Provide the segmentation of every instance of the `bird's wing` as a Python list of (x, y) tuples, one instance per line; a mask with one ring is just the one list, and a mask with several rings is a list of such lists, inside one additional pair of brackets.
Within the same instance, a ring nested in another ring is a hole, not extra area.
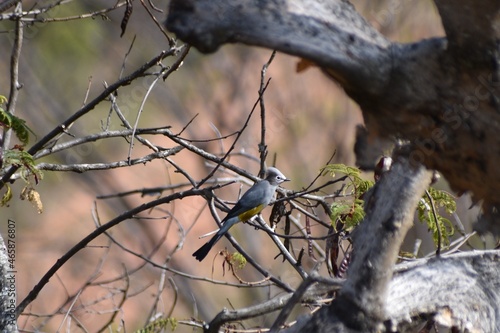
[(225, 221), (229, 219), (240, 215), (248, 211), (261, 205), (267, 205), (269, 202), (263, 202), (263, 198), (267, 197), (267, 191), (269, 187), (268, 181), (264, 180), (256, 183), (246, 192), (244, 194), (233, 208), (229, 212), (223, 221)]

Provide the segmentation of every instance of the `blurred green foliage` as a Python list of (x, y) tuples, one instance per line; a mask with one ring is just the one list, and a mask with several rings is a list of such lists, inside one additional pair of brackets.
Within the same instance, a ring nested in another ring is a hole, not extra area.
[[(343, 222), (344, 230), (349, 231), (356, 227), (365, 217), (363, 196), (374, 184), (374, 182), (365, 180), (361, 177), (361, 171), (357, 168), (347, 166), (343, 164), (332, 164), (325, 167), (323, 171), (328, 173), (333, 177), (338, 173), (348, 176), (348, 181), (344, 188), (343, 195), (350, 195), (353, 199), (346, 201), (337, 201), (332, 204), (330, 218), (334, 227), (337, 221)], [(451, 221), (440, 213), (443, 209), (446, 214), (453, 214), (456, 210), (456, 202), (454, 197), (446, 191), (429, 187), (426, 194), (420, 200), (417, 207), (417, 214), (418, 218), (421, 222), (426, 223), (436, 245), (440, 243), (440, 236), (442, 245), (447, 246), (449, 243), (450, 237), (454, 235), (455, 230)]]
[(164, 317), (157, 319), (152, 322), (145, 327), (136, 331), (135, 333), (153, 333), (162, 332), (169, 329), (173, 331), (176, 329), (178, 324), (177, 319), (171, 317), (169, 318), (162, 318)]

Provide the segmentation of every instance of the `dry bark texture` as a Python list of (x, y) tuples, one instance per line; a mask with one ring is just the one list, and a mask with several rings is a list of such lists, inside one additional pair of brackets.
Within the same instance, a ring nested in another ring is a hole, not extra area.
[(481, 252), (462, 253), (443, 258), (435, 258), (418, 262), (408, 266), (397, 273), (390, 284), (387, 305), (387, 316), (392, 320), (386, 324), (393, 329), (398, 326), (399, 331), (408, 331), (419, 322), (419, 317), (433, 318), (436, 322), (448, 327), (455, 326), (459, 331), (480, 332), (500, 332), (500, 312), (498, 308), (500, 301), (500, 251), (485, 251)]
[[(367, 217), (354, 236), (354, 254), (347, 279), (333, 303), (291, 327), (289, 332), (410, 332), (423, 322), (431, 320), (463, 332), (500, 332), (500, 267), (499, 252), (473, 253), (455, 258), (438, 258), (409, 267), (393, 276), (393, 268), (400, 245), (411, 223), (416, 205), (430, 181), (430, 173), (420, 165), (439, 170), (457, 192), (471, 191), (476, 200), (482, 200), (484, 209), (483, 228), (500, 234), (500, 220), (498, 210), (500, 206), (500, 91), (498, 41), (500, 1), (435, 0), (447, 37), (424, 40), (410, 44), (400, 44), (389, 41), (366, 22), (348, 1), (300, 0), (171, 0), (166, 26), (180, 38), (204, 52), (214, 52), (222, 44), (235, 42), (265, 47), (305, 58), (318, 64), (326, 74), (341, 84), (349, 96), (361, 106), (367, 128), (359, 131), (358, 153), (370, 151), (374, 142), (380, 143), (387, 139), (403, 139), (407, 144), (397, 151), (392, 169), (382, 177), (365, 200)], [(364, 167), (373, 167), (376, 154), (369, 158), (359, 155)], [(222, 323), (214, 321), (205, 328), (207, 332), (216, 332)]]

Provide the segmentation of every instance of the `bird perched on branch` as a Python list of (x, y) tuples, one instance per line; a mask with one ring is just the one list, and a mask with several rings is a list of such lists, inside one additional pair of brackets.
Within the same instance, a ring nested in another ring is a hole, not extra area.
[(216, 242), (227, 233), (230, 228), (235, 224), (242, 221), (246, 221), (258, 214), (269, 204), (273, 197), (277, 187), (282, 183), (289, 180), (277, 169), (273, 167), (269, 167), (266, 172), (266, 175), (264, 179), (257, 182), (246, 192), (244, 194), (221, 222), (222, 226), (214, 236), (204, 245), (192, 254), (197, 260), (202, 261)]

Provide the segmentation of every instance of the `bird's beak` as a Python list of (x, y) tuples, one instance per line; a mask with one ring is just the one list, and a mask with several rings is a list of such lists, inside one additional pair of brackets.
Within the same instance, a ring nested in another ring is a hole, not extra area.
[(291, 181), (291, 179), (288, 179), (286, 178), (282, 181), (284, 182)]

